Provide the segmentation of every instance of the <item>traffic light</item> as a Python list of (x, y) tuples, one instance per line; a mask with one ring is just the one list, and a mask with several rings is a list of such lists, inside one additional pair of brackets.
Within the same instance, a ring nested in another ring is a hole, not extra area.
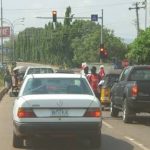
[(100, 58), (105, 59), (108, 57), (108, 53), (104, 46), (104, 44), (100, 44), (100, 50), (99, 48), (100, 52)]
[(105, 49), (104, 48), (104, 44), (100, 44), (100, 50), (99, 48), (100, 52), (100, 57), (103, 58)]
[(106, 49), (104, 52), (104, 58), (107, 58), (108, 57), (108, 53)]
[(53, 21), (53, 22), (57, 22), (57, 11), (52, 11)]

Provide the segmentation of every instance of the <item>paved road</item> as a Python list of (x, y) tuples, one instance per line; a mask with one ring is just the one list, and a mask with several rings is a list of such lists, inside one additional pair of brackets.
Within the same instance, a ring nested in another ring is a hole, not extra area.
[[(102, 139), (102, 145), (101, 150), (150, 150), (150, 118), (148, 117), (140, 117), (132, 124), (123, 124), (121, 116), (117, 118), (111, 118), (109, 114), (109, 111), (103, 111), (103, 116)], [(16, 149), (12, 147), (12, 114), (13, 98), (10, 98), (7, 94), (2, 100), (0, 103), (0, 150), (14, 150)], [(57, 139), (51, 141), (47, 139), (39, 139), (34, 141), (33, 140), (32, 147), (27, 147), (23, 149), (28, 150), (83, 150), (87, 149), (88, 143), (84, 144), (85, 145), (78, 143), (73, 139)], [(19, 150), (21, 149), (17, 149), (15, 150)]]

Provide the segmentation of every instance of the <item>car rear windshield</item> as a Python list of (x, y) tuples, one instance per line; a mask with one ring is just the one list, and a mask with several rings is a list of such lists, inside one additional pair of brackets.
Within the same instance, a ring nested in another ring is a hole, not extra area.
[(52, 68), (31, 68), (29, 69), (27, 74), (35, 74), (48, 73), (53, 73), (54, 72)]
[(26, 84), (23, 93), (23, 95), (38, 94), (84, 94), (93, 95), (93, 94), (90, 88), (88, 83), (87, 82), (84, 78), (31, 78), (33, 79), (29, 79)]
[(115, 82), (116, 81), (119, 79), (119, 74), (111, 74), (107, 76), (103, 79), (106, 80), (104, 82), (104, 86), (112, 86)]
[(134, 69), (131, 73), (131, 74), (129, 78), (130, 81), (141, 81), (139, 80), (144, 81), (150, 81), (150, 68), (138, 68)]

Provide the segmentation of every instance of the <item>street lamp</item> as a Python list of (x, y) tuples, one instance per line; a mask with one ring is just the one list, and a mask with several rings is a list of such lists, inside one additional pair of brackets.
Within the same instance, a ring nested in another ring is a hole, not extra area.
[(3, 7), (2, 3), (3, 5), (2, 0), (1, 1), (1, 52), (2, 50), (1, 54), (2, 56), (1, 61), (3, 65)]
[(19, 18), (15, 20), (12, 22), (8, 19), (4, 18), (3, 19), (4, 21), (3, 22), (9, 23), (11, 27), (11, 31), (12, 43), (12, 59), (14, 62), (15, 58), (15, 54), (14, 56), (15, 49), (14, 45), (15, 39), (15, 32), (14, 31), (15, 25), (25, 25), (17, 22), (19, 21), (20, 22), (24, 22), (25, 18)]

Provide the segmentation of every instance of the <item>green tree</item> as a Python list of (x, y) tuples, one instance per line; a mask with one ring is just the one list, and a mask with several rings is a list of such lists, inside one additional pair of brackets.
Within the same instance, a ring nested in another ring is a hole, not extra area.
[(129, 51), (127, 55), (127, 57), (135, 63), (140, 64), (149, 64), (150, 62), (150, 28), (148, 28), (144, 31), (141, 31), (139, 36), (134, 40), (134, 42), (129, 45)]
[[(15, 52), (16, 60), (20, 58), (25, 61), (32, 62), (47, 63), (51, 64), (60, 65), (71, 66), (78, 65), (85, 61), (88, 62), (99, 62), (99, 51), (100, 41), (101, 29), (101, 25), (94, 22), (82, 20), (76, 20), (72, 21), (71, 7), (67, 7), (65, 15), (64, 24), (57, 22), (54, 28), (54, 24), (51, 22), (47, 23), (44, 28), (27, 28), (23, 31), (19, 33), (15, 40)], [(109, 55), (109, 59), (115, 57), (119, 59), (123, 59), (127, 50), (126, 46), (120, 38), (114, 36), (113, 31), (108, 29), (104, 28), (104, 43)]]
[(65, 15), (64, 24), (65, 26), (69, 26), (72, 20), (73, 15), (72, 17), (71, 12), (71, 7), (69, 7), (71, 6), (67, 7)]

